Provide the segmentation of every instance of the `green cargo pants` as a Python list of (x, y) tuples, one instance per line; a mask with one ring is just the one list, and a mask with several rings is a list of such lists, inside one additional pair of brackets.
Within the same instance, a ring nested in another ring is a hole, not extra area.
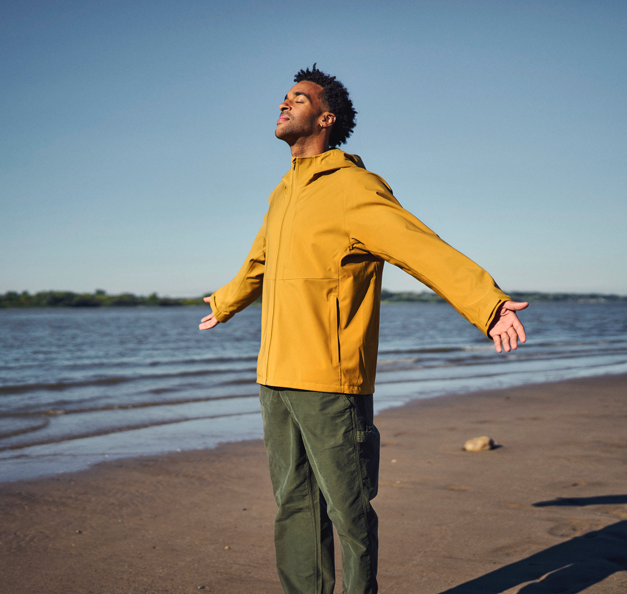
[(369, 501), (377, 494), (380, 439), (373, 421), (373, 395), (365, 396), (315, 392), (261, 386), (260, 395), (265, 442), (274, 494), (278, 509), (275, 521), (275, 542), (278, 574), (285, 594), (333, 594), (335, 581), (333, 525), (336, 530), (340, 544), (342, 560), (342, 581), (345, 594), (376, 594), (377, 588), (378, 519)]

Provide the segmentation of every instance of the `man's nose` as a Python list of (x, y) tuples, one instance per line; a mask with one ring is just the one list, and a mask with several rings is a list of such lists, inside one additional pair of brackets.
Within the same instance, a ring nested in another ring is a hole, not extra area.
[(281, 112), (285, 111), (289, 109), (289, 104), (288, 106), (287, 99), (280, 104), (279, 108)]

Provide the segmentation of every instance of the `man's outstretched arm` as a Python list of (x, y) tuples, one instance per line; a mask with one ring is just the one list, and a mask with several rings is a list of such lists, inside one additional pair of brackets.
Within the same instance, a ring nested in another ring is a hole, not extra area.
[(511, 349), (516, 350), (518, 345), (518, 340), (523, 343), (526, 342), (526, 336), (524, 328), (517, 316), (515, 312), (527, 308), (529, 304), (526, 302), (520, 302), (506, 301), (501, 305), (492, 322), (488, 331), (489, 336), (494, 340), (495, 347), (497, 352), (501, 353), (503, 349), (508, 353)]
[(494, 340), (497, 353), (517, 348), (519, 339), (525, 343), (525, 332), (514, 311), (527, 307), (528, 303), (514, 303), (508, 295), (501, 290), (489, 274), (475, 263), (445, 242), (416, 217), (401, 207), (386, 184), (379, 178), (365, 172), (360, 184), (354, 183), (346, 193), (345, 221), (349, 235), (355, 243), (355, 247), (371, 253), (402, 269), (430, 288), (444, 299), (488, 337)]
[(209, 297), (203, 299), (211, 305), (212, 314), (203, 318), (199, 327), (203, 330), (213, 328), (218, 322), (226, 322), (234, 315), (248, 306), (261, 296), (265, 269), (265, 242), (266, 216), (264, 221), (254, 241), (246, 260), (236, 276), (231, 282), (217, 290)]

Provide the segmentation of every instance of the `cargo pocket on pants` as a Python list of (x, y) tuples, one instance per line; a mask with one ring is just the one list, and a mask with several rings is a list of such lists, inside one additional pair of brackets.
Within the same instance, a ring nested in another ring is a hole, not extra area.
[(357, 438), (360, 449), (360, 456), (364, 486), (370, 500), (377, 496), (378, 488), (379, 462), (380, 454), (380, 437), (378, 429), (374, 425), (366, 427), (364, 431), (358, 432)]
[(372, 403), (372, 395), (362, 396), (358, 395), (354, 396), (344, 395), (351, 405), (352, 409), (356, 444), (359, 452), (360, 470), (364, 488), (369, 500), (371, 500), (377, 495), (378, 489), (379, 461), (380, 457), (380, 434), (373, 422)]

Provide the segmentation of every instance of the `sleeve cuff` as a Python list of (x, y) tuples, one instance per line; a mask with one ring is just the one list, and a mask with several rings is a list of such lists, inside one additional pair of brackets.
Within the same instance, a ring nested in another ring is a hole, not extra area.
[(216, 300), (216, 291), (211, 295), (209, 303), (215, 318), (221, 323), (225, 323), (230, 317), (221, 312), (217, 305)]
[(492, 340), (488, 333), (489, 329), (500, 306), (507, 301), (511, 300), (511, 297), (507, 295), (501, 291), (498, 291), (502, 294), (496, 298), (496, 301), (492, 301), (484, 310), (482, 317), (482, 320), (486, 320), (485, 326), (479, 329), (486, 335), (486, 337)]

